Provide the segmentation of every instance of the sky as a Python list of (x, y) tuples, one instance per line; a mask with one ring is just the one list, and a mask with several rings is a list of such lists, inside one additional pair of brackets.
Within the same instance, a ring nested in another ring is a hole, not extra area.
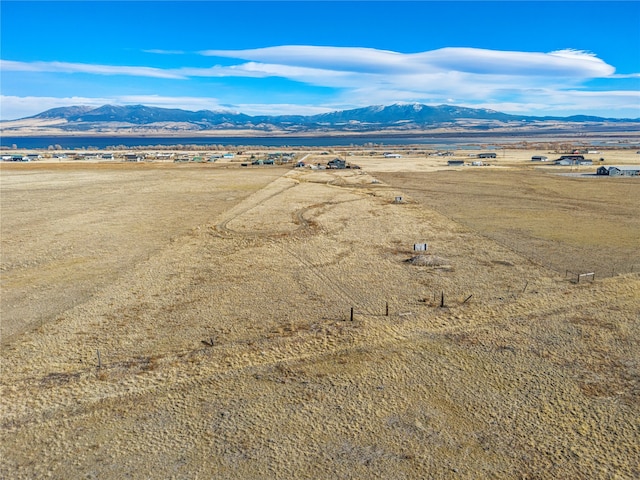
[(369, 106), (408, 103), (486, 108), (512, 114), (565, 116), (579, 114), (619, 118), (640, 118), (640, 1), (633, 1), (366, 1), (123, 1), (0, 1), (0, 120), (28, 117), (51, 108), (75, 105), (144, 105), (191, 110), (227, 110), (251, 115), (312, 114)]

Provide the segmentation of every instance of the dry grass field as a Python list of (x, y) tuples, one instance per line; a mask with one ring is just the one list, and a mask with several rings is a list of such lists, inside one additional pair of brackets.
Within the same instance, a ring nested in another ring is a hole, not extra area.
[(408, 196), (425, 207), (434, 209), (538, 263), (565, 275), (575, 273), (595, 272), (598, 277), (612, 276), (619, 273), (640, 272), (640, 192), (640, 183), (637, 178), (581, 177), (570, 177), (551, 174), (547, 171), (520, 169), (489, 170), (485, 169), (467, 169), (463, 171), (442, 171), (434, 173), (379, 173), (379, 178), (404, 190)]
[[(123, 164), (2, 165), (2, 374), (0, 382), (0, 478), (390, 478), (612, 478), (640, 477), (640, 274), (636, 271), (607, 277), (605, 253), (590, 262), (581, 253), (607, 247), (632, 263), (638, 252), (638, 179), (604, 179), (559, 176), (529, 166), (522, 153), (499, 159), (498, 166), (451, 171), (443, 158), (408, 156), (395, 160), (353, 155), (362, 170), (321, 170), (223, 165)], [(571, 283), (562, 268), (606, 270), (592, 282)], [(422, 261), (411, 262), (414, 242), (430, 244)], [(545, 252), (543, 261), (532, 261), (529, 247)]]

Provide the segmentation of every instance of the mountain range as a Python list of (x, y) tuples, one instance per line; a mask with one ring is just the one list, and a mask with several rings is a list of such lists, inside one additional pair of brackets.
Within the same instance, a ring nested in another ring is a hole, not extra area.
[(152, 107), (141, 105), (125, 106), (105, 105), (100, 107), (74, 106), (50, 109), (37, 115), (17, 120), (1, 122), (0, 126), (4, 135), (78, 134), (187, 134), (191, 135), (226, 134), (254, 135), (267, 134), (292, 135), (355, 134), (394, 133), (398, 134), (425, 133), (492, 133), (516, 132), (541, 133), (586, 132), (623, 130), (640, 131), (640, 119), (617, 119), (580, 115), (565, 117), (539, 117), (509, 114), (487, 109), (477, 109), (446, 105), (432, 106), (415, 103), (367, 107), (308, 116), (296, 115), (252, 116), (241, 113), (205, 110), (193, 111)]

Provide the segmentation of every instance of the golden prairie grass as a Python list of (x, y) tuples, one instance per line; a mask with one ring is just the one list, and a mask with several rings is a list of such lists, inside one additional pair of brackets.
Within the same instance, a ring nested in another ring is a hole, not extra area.
[(520, 169), (492, 171), (476, 169), (464, 171), (443, 171), (426, 174), (412, 173), (378, 173), (378, 177), (395, 186), (402, 185), (411, 197), (427, 207), (432, 208), (527, 257), (561, 273), (595, 271), (599, 276), (640, 271), (640, 245), (637, 240), (640, 230), (638, 178), (574, 177), (559, 176), (546, 171)]
[[(546, 203), (544, 176), (531, 181), (524, 194), (509, 183), (526, 183), (519, 172), (486, 171), (472, 180), (450, 176), (451, 184), (424, 194), (424, 183), (448, 176), (384, 176), (385, 184), (365, 172), (287, 171), (284, 177), (261, 170), (191, 168), (148, 170), (152, 176), (111, 176), (109, 169), (80, 176), (39, 175), (51, 202), (30, 202), (18, 211), (3, 207), (3, 220), (16, 227), (3, 233), (4, 276), (41, 270), (52, 281), (58, 264), (45, 261), (52, 253), (63, 259), (87, 248), (86, 237), (106, 263), (119, 266), (117, 275), (82, 278), (82, 286), (94, 286), (90, 296), (77, 289), (78, 275), (59, 276), (46, 286), (49, 297), (71, 292), (77, 302), (70, 306), (50, 301), (54, 318), (45, 317), (37, 298), (18, 283), (3, 284), (3, 312), (48, 321), (3, 345), (0, 387), (0, 473), (9, 478), (149, 477), (284, 478), (580, 478), (587, 471), (592, 478), (637, 478), (638, 429), (628, 420), (638, 416), (638, 383), (640, 283), (636, 274), (574, 285), (486, 234), (491, 215), (477, 225), (452, 220), (473, 199), (489, 205), (488, 198), (515, 212), (541, 208)], [(71, 208), (87, 195), (86, 183), (114, 185), (94, 192), (88, 212), (104, 201), (112, 209), (108, 222), (96, 211), (90, 218)], [(446, 259), (450, 267), (408, 264), (414, 242), (429, 242), (428, 257)], [(15, 198), (40, 199), (37, 187), (13, 184), (9, 175), (2, 178)], [(528, 235), (552, 236), (531, 217), (517, 232), (523, 242)], [(75, 248), (68, 250), (46, 249), (55, 233)], [(76, 228), (57, 232), (41, 216), (57, 219)], [(39, 243), (19, 221), (35, 224), (45, 236)], [(581, 207), (586, 216), (598, 217), (598, 202)], [(411, 198), (401, 205), (392, 202), (397, 193)], [(453, 196), (456, 202), (447, 213), (444, 199)], [(36, 248), (20, 250), (21, 238)], [(605, 212), (616, 200), (603, 197)], [(507, 191), (496, 201), (497, 186)], [(30, 264), (37, 251), (41, 263)]]

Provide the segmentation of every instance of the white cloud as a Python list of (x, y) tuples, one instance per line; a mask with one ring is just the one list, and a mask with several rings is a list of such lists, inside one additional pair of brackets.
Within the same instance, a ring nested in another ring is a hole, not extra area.
[(452, 47), (417, 53), (409, 54), (366, 48), (302, 46), (277, 46), (258, 49), (240, 50), (209, 50), (200, 52), (204, 55), (239, 59), (272, 64), (328, 70), (338, 72), (351, 72), (363, 74), (401, 75), (406, 74), (427, 74), (436, 72), (451, 71), (471, 73), (504, 74), (520, 76), (563, 76), (579, 78), (590, 78), (608, 76), (614, 73), (615, 69), (591, 53), (574, 50), (565, 50), (548, 53), (532, 52), (498, 51), (485, 49)]
[(327, 105), (320, 107), (315, 105), (295, 104), (235, 104), (232, 109), (252, 116), (269, 115), (313, 115), (331, 112), (337, 110), (344, 108), (343, 106), (335, 106)]
[(170, 50), (154, 49), (150, 49), (148, 50), (143, 50), (144, 53), (158, 54), (163, 55), (181, 55), (187, 53), (181, 50)]
[(636, 91), (615, 90), (611, 91), (560, 90), (541, 90), (528, 93), (524, 99), (541, 105), (540, 109), (532, 110), (538, 115), (548, 115), (583, 114), (617, 117), (640, 118), (640, 93)]
[(308, 46), (297, 46), (280, 46), (246, 50), (207, 50), (200, 53), (204, 55), (240, 59), (289, 66), (302, 67), (335, 71), (343, 71), (367, 73), (384, 73), (388, 74), (421, 71), (424, 67), (412, 60), (414, 55), (367, 48), (343, 47)]
[[(613, 85), (619, 79), (640, 78), (640, 74), (615, 74), (615, 69), (592, 53), (568, 49), (546, 53), (502, 51), (470, 48), (448, 48), (416, 53), (403, 53), (367, 48), (305, 46), (295, 45), (246, 50), (209, 50), (200, 53), (207, 56), (232, 58), (242, 62), (231, 66), (189, 67), (166, 69), (143, 66), (116, 66), (55, 62), (28, 62), (0, 61), (2, 72), (21, 71), (33, 72), (82, 73), (101, 75), (125, 75), (174, 79), (217, 78), (257, 78), (278, 77), (308, 85), (333, 88), (336, 94), (321, 107), (285, 103), (271, 104), (242, 103), (231, 108), (249, 114), (309, 114), (338, 109), (401, 102), (418, 102), (430, 104), (454, 103), (459, 105), (491, 108), (511, 113), (529, 113), (538, 115), (604, 112), (619, 112), (619, 116), (640, 116), (640, 92), (632, 90), (588, 91), (587, 80), (603, 78)], [(168, 95), (123, 95), (106, 99), (59, 99), (52, 97), (2, 97), (2, 119), (17, 118), (11, 113), (21, 110), (20, 116), (38, 113), (48, 108), (74, 104), (101, 105), (105, 103), (130, 104), (136, 103), (171, 108), (220, 110), (225, 100), (206, 97), (176, 97)], [(153, 53), (178, 54), (178, 51), (148, 50)]]
[(154, 95), (122, 95), (114, 98), (114, 103), (121, 105), (135, 105), (142, 104), (148, 106), (164, 108), (174, 108), (194, 111), (203, 110), (231, 110), (228, 108), (222, 107), (217, 98), (207, 97), (189, 97), (183, 96), (177, 97)]
[(134, 105), (141, 104), (164, 108), (176, 108), (195, 111), (204, 109), (211, 110), (230, 110), (221, 106), (216, 98), (187, 97), (171, 97), (152, 95), (127, 95), (108, 97), (40, 97), (32, 96), (22, 97), (1, 95), (0, 100), (1, 108), (0, 112), (1, 120), (10, 120), (32, 116), (53, 108), (84, 105), (85, 106), (99, 107), (107, 104), (122, 105)]
[(263, 78), (271, 75), (264, 70), (252, 69), (249, 63), (238, 66), (214, 66), (206, 68), (198, 67), (183, 67), (172, 71), (181, 76), (192, 77), (208, 77), (212, 78), (235, 77), (242, 77)]
[[(247, 50), (207, 50), (201, 54), (245, 60), (244, 64), (214, 69), (216, 75), (280, 77), (311, 85), (339, 89), (338, 100), (349, 100), (354, 104), (391, 103), (399, 101), (413, 101), (446, 103), (451, 97), (470, 104), (480, 104), (484, 102), (501, 102), (508, 98), (518, 98), (528, 105), (528, 95), (539, 96), (558, 92), (559, 99), (571, 96), (565, 91), (578, 91), (587, 80), (595, 78), (615, 78), (615, 68), (596, 57), (593, 53), (576, 50), (561, 50), (548, 53), (503, 51), (469, 48), (444, 48), (426, 52), (407, 54), (366, 48), (299, 46), (281, 46)], [(588, 110), (589, 106), (583, 101), (575, 105)], [(191, 73), (185, 70), (178, 72), (187, 75)], [(563, 102), (563, 108), (570, 106)]]
[(640, 79), (640, 73), (633, 73), (629, 74), (617, 74), (611, 75), (610, 79), (611, 78), (635, 78)]
[(638, 93), (634, 91), (593, 92), (574, 90), (560, 91), (540, 89), (528, 91), (515, 101), (492, 99), (463, 100), (450, 98), (444, 94), (435, 94), (427, 96), (421, 91), (395, 90), (387, 91), (363, 88), (335, 98), (330, 104), (325, 104), (321, 107), (303, 104), (260, 104), (256, 103), (222, 104), (219, 99), (203, 97), (174, 97), (150, 95), (125, 95), (105, 98), (71, 97), (30, 97), (0, 96), (1, 111), (1, 120), (10, 120), (34, 115), (51, 108), (79, 105), (85, 105), (97, 107), (107, 104), (128, 105), (141, 104), (165, 108), (176, 108), (194, 111), (201, 110), (219, 110), (239, 112), (251, 115), (310, 115), (377, 104), (389, 104), (401, 102), (419, 102), (433, 105), (450, 104), (474, 108), (487, 108), (507, 113), (540, 116), (563, 116), (587, 113), (593, 115), (634, 118), (640, 117), (640, 108)]
[(33, 96), (23, 97), (1, 95), (0, 100), (0, 120), (10, 120), (32, 116), (53, 108), (84, 105), (85, 106), (99, 107), (107, 104), (122, 105), (136, 105), (141, 104), (154, 107), (183, 109), (193, 111), (203, 110), (240, 112), (250, 115), (310, 115), (327, 112), (342, 108), (342, 106), (333, 107), (329, 106), (320, 107), (312, 105), (286, 104), (253, 104), (247, 103), (231, 105), (221, 105), (218, 99), (206, 97), (173, 97), (154, 95), (124, 95), (112, 97), (37, 97)]
[(0, 60), (0, 70), (5, 71), (40, 72), (63, 73), (81, 73), (101, 75), (122, 75), (174, 79), (185, 79), (186, 77), (169, 70), (143, 66), (124, 66), (102, 65), (62, 62), (21, 62), (5, 60)]
[(592, 54), (576, 51), (566, 51), (546, 53), (530, 52), (499, 51), (471, 48), (444, 48), (420, 54), (424, 62), (434, 67), (447, 71), (497, 75), (548, 77), (588, 78), (605, 77), (614, 73), (615, 69)]
[(112, 98), (65, 97), (54, 97), (46, 96), (42, 97), (32, 96), (27, 96), (23, 97), (0, 95), (0, 120), (10, 120), (32, 116), (53, 108), (84, 105), (97, 107), (111, 103), (115, 103)]

